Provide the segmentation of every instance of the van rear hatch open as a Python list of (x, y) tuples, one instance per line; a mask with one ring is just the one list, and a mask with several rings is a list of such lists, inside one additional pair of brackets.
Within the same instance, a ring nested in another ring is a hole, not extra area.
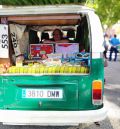
[[(2, 22), (4, 18), (7, 22), (7, 25), (1, 23), (0, 26), (1, 30), (0, 34), (2, 38), (1, 41), (3, 47), (0, 50), (5, 52), (0, 55), (1, 66), (0, 64), (2, 79), (4, 83), (4, 99), (5, 109), (10, 109), (33, 110), (77, 110), (81, 107), (82, 110), (86, 105), (84, 102), (80, 103), (79, 104), (79, 100), (83, 101), (80, 96), (85, 93), (79, 94), (79, 90), (82, 92), (84, 85), (79, 83), (83, 80), (82, 77), (87, 76), (87, 79), (90, 74), (91, 66), (91, 49), (89, 36), (90, 36), (89, 24), (88, 19), (88, 15), (83, 13), (58, 13), (44, 14), (40, 13), (36, 15), (31, 14), (31, 15), (26, 14), (24, 15), (10, 15), (5, 18), (0, 16)], [(43, 37), (46, 38), (43, 34), (48, 34), (49, 40), (53, 40), (53, 32), (56, 28), (60, 30), (63, 37), (63, 39), (68, 39), (69, 42), (60, 42), (44, 43)], [(88, 92), (91, 92), (90, 87)], [(67, 76), (69, 79), (65, 80)], [(87, 100), (88, 97), (84, 99)], [(91, 104), (92, 100), (91, 99), (90, 104)], [(86, 88), (84, 92), (87, 90)], [(81, 104), (83, 103), (83, 107)], [(4, 46), (9, 45), (6, 47)], [(81, 76), (81, 78), (78, 77)]]
[[(52, 14), (26, 15), (11, 15), (5, 18), (7, 25), (3, 24), (0, 24), (1, 34), (0, 32), (1, 38), (1, 42), (2, 46), (1, 46), (0, 50), (5, 52), (0, 54), (0, 59), (1, 63), (0, 66), (1, 70), (1, 74), (8, 75), (35, 75), (33, 74), (42, 75), (67, 75), (67, 74), (71, 75), (90, 74), (91, 55), (91, 51), (90, 42), (89, 38), (90, 34), (88, 26), (88, 16), (81, 13), (79, 14), (74, 13), (72, 14), (61, 14), (57, 15), (56, 13)], [(50, 43), (44, 43), (45, 39), (42, 37), (47, 38), (42, 34), (48, 34), (49, 40), (53, 40), (53, 32), (56, 28), (60, 30), (62, 35), (62, 39), (66, 40), (67, 38), (68, 42), (63, 42), (55, 43), (54, 41)], [(1, 17), (2, 22), (3, 17)]]

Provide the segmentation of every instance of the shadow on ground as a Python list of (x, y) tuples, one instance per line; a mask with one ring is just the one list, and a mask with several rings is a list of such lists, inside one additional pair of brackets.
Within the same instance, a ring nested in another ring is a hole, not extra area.
[(105, 92), (104, 93), (107, 100), (108, 101), (112, 103), (113, 103), (119, 107), (120, 107), (120, 86), (118, 87), (117, 87), (114, 85), (112, 89), (110, 85), (108, 86), (105, 85)]

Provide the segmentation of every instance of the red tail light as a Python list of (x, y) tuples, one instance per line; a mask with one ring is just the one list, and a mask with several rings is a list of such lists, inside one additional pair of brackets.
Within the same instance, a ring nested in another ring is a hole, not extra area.
[(102, 98), (103, 100), (102, 95), (102, 81), (98, 80), (94, 80), (92, 83), (92, 101), (94, 105), (101, 105), (102, 103)]

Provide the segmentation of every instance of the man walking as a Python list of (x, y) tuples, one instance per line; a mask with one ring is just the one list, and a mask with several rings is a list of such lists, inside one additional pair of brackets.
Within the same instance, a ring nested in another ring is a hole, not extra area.
[(118, 38), (117, 40), (117, 35), (115, 33), (114, 36), (110, 41), (111, 46), (110, 51), (109, 61), (113, 60), (112, 59), (112, 54), (114, 51), (115, 55), (114, 61), (116, 61), (117, 57), (118, 49), (117, 51), (117, 46), (120, 44)]

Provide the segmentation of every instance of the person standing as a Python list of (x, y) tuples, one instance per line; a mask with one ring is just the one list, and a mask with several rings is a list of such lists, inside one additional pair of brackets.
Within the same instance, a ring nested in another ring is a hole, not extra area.
[(112, 59), (112, 54), (114, 51), (115, 55), (114, 61), (116, 61), (117, 57), (117, 53), (118, 53), (117, 47), (120, 43), (118, 39), (117, 40), (117, 35), (115, 33), (113, 38), (111, 38), (110, 42), (111, 46), (110, 50), (109, 61), (113, 60)]
[(106, 55), (108, 50), (110, 47), (109, 37), (106, 33), (104, 36), (104, 43), (103, 44), (105, 49), (103, 53), (104, 54), (104, 58), (107, 59), (107, 55)]

